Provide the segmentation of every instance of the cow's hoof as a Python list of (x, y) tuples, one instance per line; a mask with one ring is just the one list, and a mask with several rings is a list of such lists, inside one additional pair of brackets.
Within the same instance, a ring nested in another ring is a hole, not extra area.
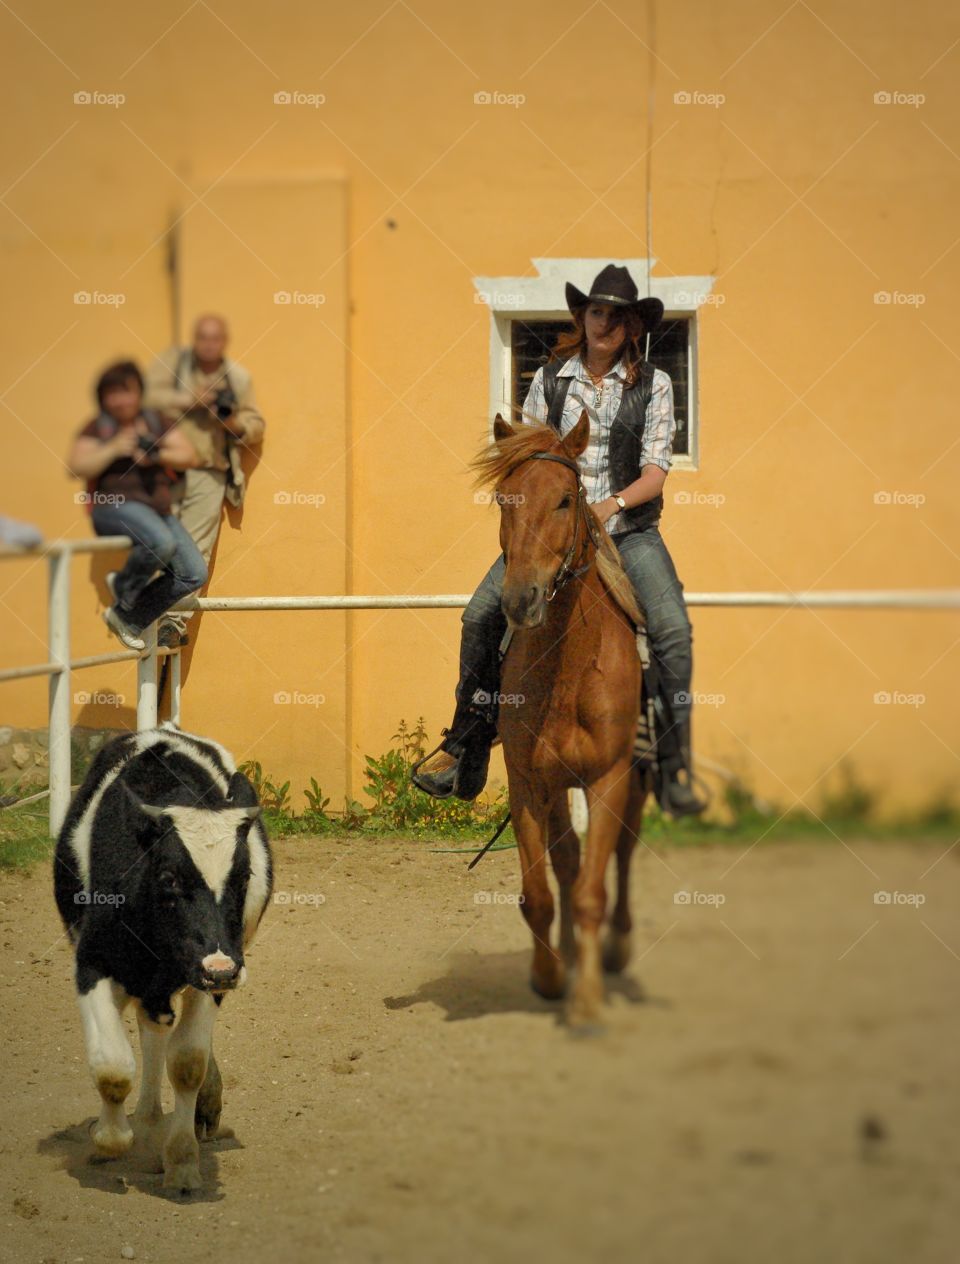
[(195, 1135), (199, 1141), (212, 1139), (217, 1135), (222, 1111), (222, 1081), (215, 1059), (211, 1056), (208, 1062), (207, 1074), (199, 1091), (195, 1111)]
[(163, 1188), (184, 1194), (194, 1192), (202, 1188), (202, 1181), (198, 1165), (187, 1163), (183, 1163), (164, 1169)]
[(606, 936), (603, 947), (602, 962), (604, 971), (613, 974), (619, 974), (628, 966), (631, 956), (631, 937), (630, 932), (621, 932), (610, 930)]
[(133, 1144), (134, 1135), (128, 1124), (125, 1128), (109, 1123), (102, 1123), (98, 1121), (93, 1126), (91, 1132), (91, 1138), (99, 1154), (110, 1157), (118, 1157), (126, 1153)]
[(193, 1135), (188, 1133), (179, 1133), (169, 1139), (164, 1151), (164, 1188), (187, 1192), (199, 1189), (202, 1185), (199, 1169), (199, 1147)]

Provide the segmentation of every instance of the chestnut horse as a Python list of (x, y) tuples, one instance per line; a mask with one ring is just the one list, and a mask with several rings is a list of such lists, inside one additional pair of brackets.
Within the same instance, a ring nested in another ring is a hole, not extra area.
[[(501, 605), (513, 634), (502, 666), (499, 729), (508, 775), (510, 808), (521, 861), (524, 917), (533, 935), (532, 988), (553, 1000), (566, 994), (566, 968), (576, 965), (565, 1016), (571, 1025), (581, 1027), (599, 1023), (604, 997), (602, 969), (619, 973), (630, 957), (629, 869), (646, 795), (645, 781), (631, 761), (639, 707), (640, 671), (634, 624), (642, 619), (614, 546), (586, 502), (576, 461), (589, 441), (589, 418), (586, 411), (564, 439), (546, 425), (512, 425), (497, 414), (493, 444), (473, 462), (481, 483), (494, 487), (501, 514), (500, 542), (507, 563)], [(570, 821), (567, 792), (571, 786), (586, 790), (589, 822), (584, 857)], [(604, 947), (599, 940), (606, 909), (605, 875), (612, 852), (617, 851), (617, 894)], [(560, 893), (559, 953), (550, 938), (555, 904), (547, 881), (546, 854), (551, 858)]]

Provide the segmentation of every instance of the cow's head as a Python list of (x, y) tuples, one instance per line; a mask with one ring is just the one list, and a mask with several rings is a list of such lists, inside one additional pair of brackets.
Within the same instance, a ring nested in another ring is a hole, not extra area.
[(245, 977), (243, 953), (244, 906), (251, 873), (248, 834), (262, 812), (247, 779), (237, 773), (225, 798), (213, 803), (150, 805), (125, 786), (139, 819), (139, 836), (144, 852), (146, 895), (152, 923), (151, 946), (165, 966), (196, 989), (220, 994), (237, 986)]

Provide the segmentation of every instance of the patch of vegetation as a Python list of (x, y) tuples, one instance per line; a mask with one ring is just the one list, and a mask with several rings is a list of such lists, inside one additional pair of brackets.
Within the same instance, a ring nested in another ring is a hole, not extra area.
[(422, 716), (412, 728), (402, 719), (393, 738), (395, 745), (379, 757), (366, 756), (364, 793), (373, 801), (369, 804), (347, 799), (341, 813), (328, 812), (329, 799), (313, 777), (310, 789), (303, 792), (308, 806), (298, 813), (289, 800), (289, 781), (279, 783), (255, 761), (241, 765), (241, 770), (250, 778), (260, 797), (268, 830), (273, 838), (304, 834), (354, 833), (440, 839), (451, 838), (481, 838), (492, 832), (507, 810), (506, 791), (502, 789), (493, 801), (465, 802), (455, 798), (436, 800), (414, 787), (410, 779), (411, 768), (427, 752), (427, 734)]
[[(474, 850), (491, 836), (508, 809), (506, 789), (502, 789), (491, 799), (467, 803), (455, 798), (436, 800), (415, 788), (409, 780), (412, 766), (428, 749), (428, 737), (422, 717), (412, 728), (401, 720), (390, 749), (378, 757), (366, 757), (364, 795), (369, 802), (347, 800), (339, 811), (330, 809), (331, 799), (312, 777), (301, 808), (292, 802), (289, 779), (283, 781), (254, 760), (240, 766), (258, 791), (270, 837), (310, 836), (411, 838), (448, 844), (449, 850)], [(960, 812), (950, 789), (942, 790), (920, 809), (894, 818), (880, 818), (876, 793), (861, 783), (852, 769), (840, 764), (816, 812), (798, 806), (788, 809), (760, 801), (743, 778), (726, 782), (707, 818), (670, 819), (663, 816), (651, 795), (647, 802), (642, 835), (645, 843), (665, 847), (727, 844), (754, 845), (799, 838), (832, 842), (849, 839), (953, 840), (960, 836)], [(0, 807), (0, 869), (22, 868), (50, 857), (53, 848), (47, 834), (47, 802), (42, 799), (29, 805)], [(36, 791), (35, 785), (0, 785), (0, 803), (13, 804)], [(516, 841), (509, 825), (495, 846), (498, 850)]]

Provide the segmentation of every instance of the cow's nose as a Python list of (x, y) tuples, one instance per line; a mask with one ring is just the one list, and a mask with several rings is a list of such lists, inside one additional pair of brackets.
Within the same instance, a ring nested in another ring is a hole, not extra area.
[(201, 962), (204, 986), (214, 992), (227, 990), (236, 987), (242, 967), (234, 959), (219, 951), (206, 956)]

